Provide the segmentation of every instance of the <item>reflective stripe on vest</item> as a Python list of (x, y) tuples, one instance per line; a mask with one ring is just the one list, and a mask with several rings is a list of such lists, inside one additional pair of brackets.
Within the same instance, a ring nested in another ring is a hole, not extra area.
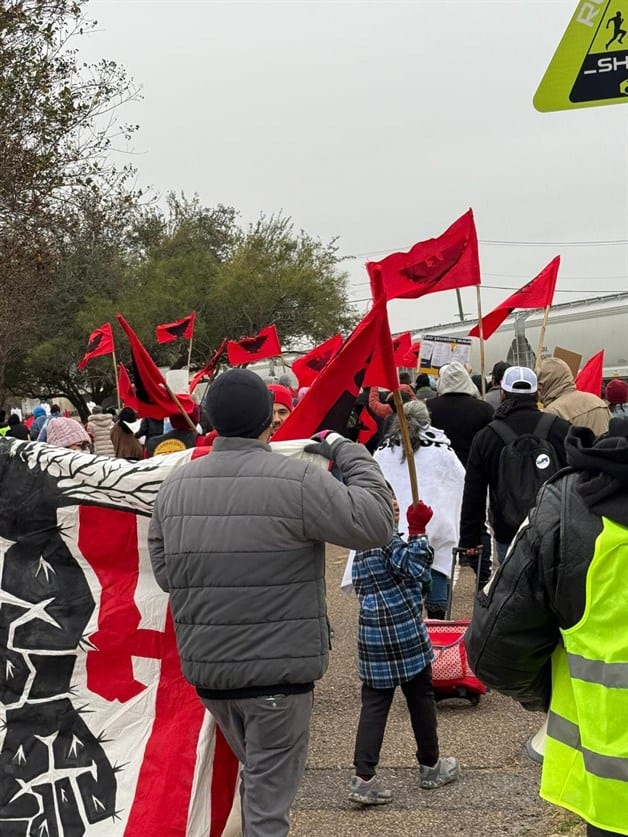
[(547, 800), (573, 811), (588, 822), (601, 829), (628, 835), (628, 673), (628, 631), (625, 627), (628, 610), (628, 529), (603, 517), (602, 529), (595, 542), (594, 554), (587, 573), (585, 609), (581, 620), (571, 628), (561, 631), (564, 645), (558, 646), (552, 657), (552, 695), (541, 784), (541, 795)]

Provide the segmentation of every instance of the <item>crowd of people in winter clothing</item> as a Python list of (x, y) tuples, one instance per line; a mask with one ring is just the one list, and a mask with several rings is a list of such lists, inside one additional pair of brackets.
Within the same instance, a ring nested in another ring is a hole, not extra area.
[[(341, 527), (323, 514), (315, 519), (303, 505), (304, 491), (323, 510), (329, 483), (277, 462), (267, 470), (268, 443), (308, 390), (295, 388), (289, 376), (264, 382), (252, 373), (220, 375), (208, 390), (208, 427), (196, 402), (185, 392), (177, 396), (179, 409), (163, 420), (140, 418), (128, 405), (118, 410), (94, 406), (84, 425), (55, 406), (38, 406), (24, 422), (18, 413), (0, 414), (1, 436), (134, 460), (215, 444), (209, 472), (229, 477), (229, 502), (214, 501), (217, 516), (229, 517), (230, 502), (250, 515), (256, 507), (248, 472), (258, 467), (289, 507), (281, 549), (294, 560), (321, 550), (310, 542), (343, 533), (338, 543), (352, 544), (350, 516), (360, 505), (350, 501), (365, 474), (379, 500), (372, 507), (382, 514), (386, 494), (394, 513), (394, 528), (381, 519), (382, 542), (363, 537), (347, 568), (360, 605), (357, 641), (361, 702), (349, 799), (359, 805), (384, 805), (394, 798), (375, 774), (389, 710), (397, 686), (403, 691), (416, 740), (420, 788), (434, 789), (453, 781), (460, 775), (457, 759), (439, 753), (431, 669), (433, 652), (423, 618), (446, 620), (451, 592), (454, 549), (475, 569), (481, 591), (467, 641), (470, 658), (481, 680), (532, 708), (549, 711), (548, 747), (542, 791), (546, 798), (583, 816), (590, 835), (628, 834), (628, 820), (617, 809), (617, 780), (628, 793), (628, 755), (615, 740), (608, 742), (581, 708), (594, 703), (605, 688), (603, 709), (624, 717), (628, 707), (612, 691), (617, 677), (625, 690), (628, 676), (611, 666), (628, 667), (628, 648), (596, 613), (604, 591), (628, 589), (628, 581), (602, 566), (603, 557), (628, 548), (625, 504), (628, 481), (628, 384), (619, 378), (610, 380), (599, 396), (578, 390), (568, 364), (551, 356), (532, 369), (498, 361), (485, 382), (456, 360), (440, 368), (437, 380), (401, 372), (399, 397), (374, 387), (362, 392), (343, 435), (317, 436), (314, 452), (345, 464), (343, 490), (330, 492), (349, 516)], [(288, 812), (304, 765), (312, 683), (326, 668), (326, 651), (305, 679), (291, 671), (300, 649), (285, 635), (295, 654), (278, 668), (270, 689), (261, 668), (236, 658), (212, 663), (184, 661), (184, 671), (214, 715), (244, 766), (243, 812), (262, 823), (264, 806), (274, 810), (279, 835), (287, 832)], [(301, 743), (292, 754), (298, 761), (280, 799), (271, 800), (261, 778), (246, 777), (247, 765), (258, 770), (262, 756), (247, 749), (247, 739), (235, 730), (261, 720), (233, 707), (248, 698), (276, 700), (289, 695), (299, 713)], [(164, 568), (179, 557), (165, 555), (161, 526), (178, 526), (183, 513), (202, 515), (196, 470), (181, 471), (183, 494), (164, 491), (152, 529), (152, 557), (159, 583), (168, 590), (170, 578)], [(210, 544), (202, 538), (203, 549), (231, 573), (233, 543)], [(266, 610), (254, 627), (271, 666), (275, 626), (265, 635)], [(357, 438), (364, 409), (376, 430), (364, 446), (338, 448)], [(609, 753), (572, 770), (586, 737), (592, 750)], [(420, 476), (420, 501), (413, 500), (408, 457)], [(285, 478), (301, 484), (299, 502), (292, 508)], [(320, 650), (325, 613), (320, 600), (315, 641)], [(293, 619), (309, 638), (305, 602)], [(192, 624), (185, 605), (174, 612), (176, 624)], [(300, 514), (313, 533), (303, 546), (303, 525), (293, 526)], [(275, 550), (272, 527), (262, 531), (267, 550)], [(193, 537), (177, 528), (177, 539), (193, 546)], [(240, 481), (249, 493), (243, 506), (236, 490)], [(619, 621), (626, 613), (621, 603), (610, 608)], [(613, 651), (600, 650), (599, 637), (605, 637)], [(579, 677), (599, 689), (573, 685)], [(246, 525), (232, 535), (246, 541)], [(600, 586), (593, 596), (589, 575)], [(239, 610), (240, 629), (249, 629)], [(583, 785), (591, 799), (582, 802)], [(226, 674), (214, 682), (215, 669)]]

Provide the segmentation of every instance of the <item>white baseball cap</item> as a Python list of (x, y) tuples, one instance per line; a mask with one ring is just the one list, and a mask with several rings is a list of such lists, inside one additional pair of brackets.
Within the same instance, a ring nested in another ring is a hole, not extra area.
[(530, 368), (518, 366), (512, 366), (505, 370), (501, 383), (501, 387), (505, 392), (512, 393), (532, 394), (537, 392), (538, 387), (537, 382), (537, 376)]

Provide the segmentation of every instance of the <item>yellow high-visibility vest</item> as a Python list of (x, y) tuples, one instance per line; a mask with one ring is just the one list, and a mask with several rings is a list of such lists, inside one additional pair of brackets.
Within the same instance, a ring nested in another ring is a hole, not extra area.
[(580, 621), (570, 629), (561, 631), (564, 645), (557, 648), (552, 658), (552, 693), (540, 793), (548, 801), (573, 811), (589, 823), (599, 828), (628, 835), (628, 529), (602, 517), (603, 528), (596, 541), (594, 555), (587, 574), (585, 611)]

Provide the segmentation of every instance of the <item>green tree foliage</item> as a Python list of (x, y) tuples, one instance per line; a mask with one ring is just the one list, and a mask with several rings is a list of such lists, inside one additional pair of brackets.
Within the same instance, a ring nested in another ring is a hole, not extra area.
[(129, 138), (135, 126), (121, 125), (116, 119), (116, 106), (137, 95), (133, 84), (116, 62), (102, 61), (93, 66), (80, 62), (73, 40), (95, 25), (84, 17), (85, 0), (2, 0), (0, 7), (0, 219), (0, 250), (5, 292), (0, 298), (0, 401), (8, 367), (22, 361), (25, 342), (47, 320), (53, 305), (65, 250), (85, 196), (127, 192), (127, 200), (135, 200), (125, 187), (132, 169), (112, 167), (108, 154), (112, 141)]

